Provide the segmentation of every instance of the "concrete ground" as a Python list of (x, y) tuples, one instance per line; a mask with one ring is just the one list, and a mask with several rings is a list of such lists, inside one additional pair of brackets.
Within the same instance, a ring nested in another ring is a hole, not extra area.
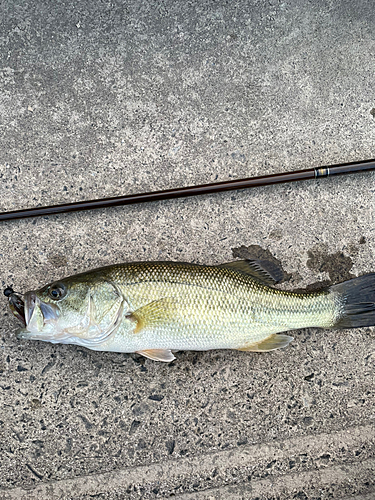
[[(375, 12), (372, 0), (199, 1), (79, 0), (75, 1), (5, 0), (0, 3), (0, 171), (1, 211), (202, 183), (373, 158), (375, 154)], [(231, 351), (181, 352), (170, 366), (132, 355), (94, 352), (75, 346), (20, 341), (14, 336), (18, 323), (1, 300), (0, 415), (0, 499), (126, 499), (175, 497), (182, 500), (247, 499), (375, 499), (375, 329), (366, 328), (341, 331), (299, 330), (288, 349), (262, 354)], [(138, 260), (174, 260), (211, 264), (226, 262), (243, 246), (278, 258), (290, 279), (281, 286), (298, 289), (319, 281), (332, 282), (375, 271), (374, 173), (128, 207), (0, 223), (0, 280), (24, 292), (66, 275), (113, 263)]]

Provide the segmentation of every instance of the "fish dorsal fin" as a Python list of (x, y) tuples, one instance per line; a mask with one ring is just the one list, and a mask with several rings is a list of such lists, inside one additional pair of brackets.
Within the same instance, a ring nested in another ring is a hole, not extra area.
[(293, 340), (292, 336), (273, 334), (268, 337), (262, 341), (255, 343), (253, 343), (236, 350), (242, 351), (257, 352), (265, 352), (274, 350), (286, 347)]
[(222, 264), (216, 267), (223, 267), (239, 271), (247, 274), (267, 285), (273, 285), (281, 281), (283, 277), (283, 271), (277, 265), (272, 262), (265, 260), (250, 260), (246, 259)]
[(176, 359), (174, 355), (172, 354), (171, 350), (157, 349), (146, 349), (148, 350), (136, 351), (136, 352), (141, 355), (147, 358), (157, 361), (167, 362), (168, 363)]
[(166, 297), (168, 298), (162, 298), (151, 302), (139, 308), (133, 312), (127, 313), (127, 318), (136, 322), (136, 326), (133, 332), (134, 334), (140, 333), (143, 328), (160, 326), (169, 320), (173, 314), (174, 306), (177, 301), (173, 298)]

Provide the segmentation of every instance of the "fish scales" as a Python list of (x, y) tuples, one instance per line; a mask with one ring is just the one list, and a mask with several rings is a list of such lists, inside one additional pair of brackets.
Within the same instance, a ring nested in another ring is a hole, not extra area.
[(175, 298), (173, 314), (167, 317), (164, 325), (156, 327), (147, 327), (138, 335), (127, 335), (126, 329), (120, 328), (115, 338), (107, 343), (106, 348), (120, 348), (135, 351), (147, 348), (189, 350), (202, 350), (226, 348), (239, 348), (251, 343), (259, 341), (273, 333), (316, 325), (331, 327), (337, 315), (334, 301), (327, 302), (325, 293), (311, 295), (286, 292), (268, 287), (245, 274), (225, 268), (190, 265), (192, 264), (140, 263), (114, 267), (109, 272), (110, 279), (117, 283), (132, 310), (136, 310), (147, 303), (167, 297)]
[(295, 329), (311, 327), (331, 328), (340, 327), (372, 326), (375, 322), (375, 272), (313, 293), (299, 293), (280, 290), (268, 285), (274, 282), (265, 265), (255, 261), (239, 261), (218, 266), (165, 262), (143, 262), (113, 265), (66, 278), (24, 295), (24, 302), (19, 294), (7, 292), (11, 310), (26, 326), (19, 331), (19, 338), (80, 345), (96, 350), (123, 352), (137, 352), (152, 359), (169, 362), (175, 359), (171, 351), (184, 350), (234, 349), (256, 351), (268, 351), (287, 346), (293, 338), (279, 333)]

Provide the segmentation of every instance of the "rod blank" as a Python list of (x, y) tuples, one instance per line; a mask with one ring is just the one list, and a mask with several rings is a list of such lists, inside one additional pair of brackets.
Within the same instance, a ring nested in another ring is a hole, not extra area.
[(375, 170), (375, 160), (365, 160), (367, 161), (356, 162), (324, 167), (315, 168), (262, 176), (187, 187), (136, 194), (93, 200), (76, 202), (65, 204), (33, 208), (0, 213), (0, 221), (4, 221), (18, 219), (87, 210), (120, 206), (150, 202), (216, 193), (226, 191), (278, 184), (338, 175), (357, 173), (368, 171)]

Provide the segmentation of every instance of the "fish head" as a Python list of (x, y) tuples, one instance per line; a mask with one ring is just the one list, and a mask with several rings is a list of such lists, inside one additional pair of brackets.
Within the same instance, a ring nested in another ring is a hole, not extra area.
[[(19, 330), (18, 339), (39, 340), (57, 343), (77, 344), (89, 347), (94, 347), (107, 340), (114, 332), (121, 321), (126, 303), (117, 287), (109, 281), (92, 279), (87, 279), (78, 276), (68, 278), (49, 284), (38, 290), (28, 292), (24, 294), (23, 310), (25, 327)], [(12, 312), (16, 317), (20, 318), (20, 307), (11, 306)]]

